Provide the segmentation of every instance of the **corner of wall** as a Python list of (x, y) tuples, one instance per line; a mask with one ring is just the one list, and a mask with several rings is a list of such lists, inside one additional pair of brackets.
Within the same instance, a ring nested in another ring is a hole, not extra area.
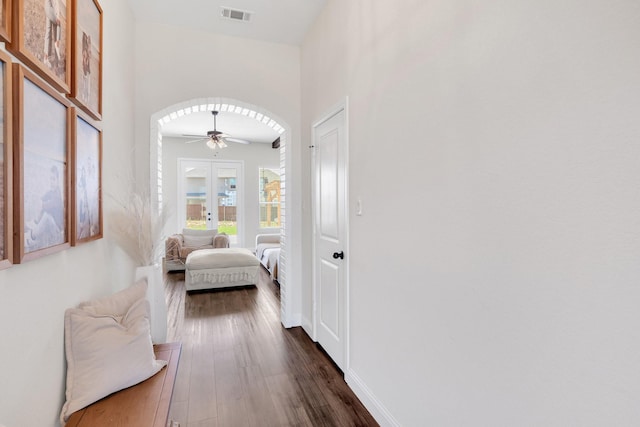
[(345, 381), (375, 419), (380, 425), (382, 427), (400, 427), (401, 425), (378, 399), (359, 376), (350, 368), (345, 373)]
[(301, 325), (303, 329), (311, 339), (315, 342), (316, 340), (314, 335), (313, 325), (312, 321), (308, 317), (303, 315), (302, 318)]

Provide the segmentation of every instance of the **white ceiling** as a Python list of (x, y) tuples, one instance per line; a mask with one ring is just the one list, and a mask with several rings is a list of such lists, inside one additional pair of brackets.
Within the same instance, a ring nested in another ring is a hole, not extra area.
[[(189, 27), (196, 30), (286, 44), (300, 45), (307, 31), (327, 1), (325, 0), (169, 0), (128, 0), (135, 17), (139, 21), (150, 22)], [(221, 18), (221, 6), (253, 13), (249, 22), (239, 22)]]
[[(137, 21), (179, 26), (219, 34), (293, 45), (300, 45), (306, 33), (327, 1), (325, 0), (149, 0), (128, 0)], [(218, 129), (236, 138), (257, 142), (270, 143), (280, 135), (272, 129), (254, 120), (237, 114), (221, 112), (218, 118)], [(209, 130), (213, 130), (213, 118), (210, 112), (201, 112), (183, 116), (164, 125), (162, 133), (167, 136), (179, 136), (185, 134), (205, 134)], [(221, 7), (251, 12), (250, 22), (240, 22), (221, 18)]]
[[(225, 133), (230, 137), (258, 143), (266, 143), (270, 144), (281, 135), (272, 128), (255, 119), (250, 118), (237, 113), (220, 111), (216, 119), (217, 123), (217, 130)], [(214, 120), (211, 111), (204, 111), (202, 112), (195, 112), (178, 118), (163, 125), (162, 133), (164, 136), (177, 137), (184, 137), (185, 141), (197, 139), (197, 137), (187, 135), (193, 135), (206, 136), (207, 132), (214, 129)]]

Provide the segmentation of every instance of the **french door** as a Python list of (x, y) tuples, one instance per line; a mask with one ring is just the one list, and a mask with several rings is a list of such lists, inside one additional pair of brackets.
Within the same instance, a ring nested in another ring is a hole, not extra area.
[(184, 228), (195, 229), (216, 229), (229, 235), (231, 246), (237, 246), (242, 240), (243, 223), (242, 207), (243, 193), (242, 189), (243, 173), (243, 163), (238, 161), (226, 161), (179, 159), (178, 172), (178, 197), (179, 209), (178, 214), (179, 230)]

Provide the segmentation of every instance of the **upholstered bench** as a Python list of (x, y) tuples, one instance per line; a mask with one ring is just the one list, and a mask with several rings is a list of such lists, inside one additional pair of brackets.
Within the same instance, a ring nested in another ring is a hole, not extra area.
[(185, 267), (185, 286), (187, 291), (195, 290), (221, 288), (257, 284), (260, 263), (250, 250), (242, 248), (218, 248), (216, 249), (202, 249), (191, 252), (186, 258)]
[(114, 426), (127, 427), (138, 427), (142, 426), (161, 427), (177, 425), (178, 423), (168, 419), (172, 395), (176, 378), (181, 350), (181, 343), (154, 344), (154, 351), (157, 359), (169, 361), (167, 366), (150, 378), (136, 385), (116, 392), (72, 414), (64, 427), (110, 427)]

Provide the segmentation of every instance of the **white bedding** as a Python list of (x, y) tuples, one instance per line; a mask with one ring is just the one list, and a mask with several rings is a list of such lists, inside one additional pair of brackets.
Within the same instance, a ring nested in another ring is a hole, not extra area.
[(265, 252), (266, 251), (270, 249), (279, 249), (281, 244), (277, 243), (261, 243), (256, 246), (256, 257), (262, 262), (264, 258)]
[(256, 250), (256, 256), (260, 261), (261, 264), (269, 271), (270, 275), (273, 280), (278, 280), (278, 270), (280, 250), (280, 245), (277, 243), (262, 243), (257, 245)]

